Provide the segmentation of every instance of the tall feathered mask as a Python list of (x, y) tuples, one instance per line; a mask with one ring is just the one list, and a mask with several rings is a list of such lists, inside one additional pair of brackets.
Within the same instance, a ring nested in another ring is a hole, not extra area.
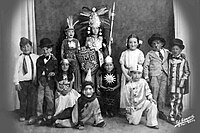
[(84, 17), (82, 21), (80, 21), (80, 25), (81, 24), (86, 26), (82, 28), (86, 28), (89, 24), (90, 27), (100, 27), (102, 23), (103, 24), (110, 26), (108, 25), (110, 25), (109, 21), (110, 20), (104, 17), (106, 17), (106, 13), (107, 13), (110, 11), (105, 7), (98, 10), (94, 7), (92, 9), (86, 8), (88, 7), (83, 7), (82, 10), (83, 10), (80, 14), (81, 17)]
[(80, 21), (78, 19), (74, 24), (73, 21), (73, 16), (69, 16), (67, 19), (67, 29), (66, 27), (65, 31), (70, 30), (74, 30), (74, 26)]

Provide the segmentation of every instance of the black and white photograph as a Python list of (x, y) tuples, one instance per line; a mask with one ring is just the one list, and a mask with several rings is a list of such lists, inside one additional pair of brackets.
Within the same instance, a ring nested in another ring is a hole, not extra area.
[(190, 132), (195, 133), (199, 132), (200, 119), (199, 76), (199, 57), (200, 13), (200, 0), (4, 0), (0, 2), (0, 65), (1, 74), (0, 95), (0, 129), (2, 133), (113, 133), (186, 133)]

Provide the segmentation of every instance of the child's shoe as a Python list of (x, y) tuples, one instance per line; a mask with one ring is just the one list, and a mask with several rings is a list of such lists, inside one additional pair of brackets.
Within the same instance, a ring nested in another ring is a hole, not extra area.
[(106, 125), (107, 124), (103, 121), (94, 126), (97, 127), (105, 127)]
[(27, 125), (32, 125), (36, 123), (37, 122), (37, 118), (36, 117), (32, 117), (28, 120)]
[(147, 126), (147, 127), (155, 129), (159, 129), (159, 126), (157, 125), (155, 126)]
[(20, 117), (19, 120), (20, 122), (24, 122), (25, 121), (25, 117)]
[(79, 124), (74, 128), (81, 130), (85, 129), (84, 128), (84, 125), (80, 124)]

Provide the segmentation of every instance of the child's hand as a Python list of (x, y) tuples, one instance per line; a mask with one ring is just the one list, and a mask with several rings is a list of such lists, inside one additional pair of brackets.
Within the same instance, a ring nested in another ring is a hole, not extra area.
[(132, 80), (131, 76), (127, 75), (126, 77), (127, 81), (131, 81)]
[(55, 76), (55, 72), (51, 72), (47, 75), (50, 77), (51, 76)]
[(146, 81), (149, 82), (150, 82), (150, 79), (149, 78), (145, 78)]
[(19, 91), (22, 89), (20, 85), (21, 84), (17, 84), (16, 86), (15, 84), (15, 88), (18, 92)]
[(181, 89), (184, 85), (184, 79), (182, 79), (179, 85), (179, 86)]

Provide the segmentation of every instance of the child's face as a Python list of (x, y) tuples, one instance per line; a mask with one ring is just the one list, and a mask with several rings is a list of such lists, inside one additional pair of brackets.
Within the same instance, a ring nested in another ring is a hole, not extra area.
[(105, 66), (105, 68), (107, 72), (111, 72), (112, 71), (114, 67), (113, 63), (106, 63)]
[(131, 71), (130, 73), (132, 77), (132, 79), (134, 82), (139, 81), (142, 76), (142, 72), (138, 71)]
[(73, 38), (75, 33), (74, 34), (74, 30), (68, 30), (67, 29), (66, 34), (68, 38)]
[(63, 62), (61, 65), (61, 67), (64, 72), (68, 71), (69, 67), (69, 63)]
[(128, 42), (129, 48), (131, 50), (135, 50), (139, 44), (138, 45), (138, 41), (137, 38), (130, 38)]
[(92, 27), (92, 33), (95, 35), (97, 35), (99, 31), (99, 28), (97, 27)]
[(44, 56), (49, 56), (51, 54), (52, 50), (52, 48), (44, 47), (42, 49)]
[(91, 85), (87, 85), (87, 87), (86, 85), (83, 91), (83, 94), (87, 97), (92, 97), (92, 96), (94, 92), (94, 90)]
[(61, 90), (68, 90), (70, 86), (70, 84), (66, 83), (68, 84), (60, 83), (59, 82), (59, 86)]
[(174, 56), (178, 56), (182, 51), (182, 49), (178, 46), (176, 45), (172, 47), (172, 53)]
[(28, 42), (27, 44), (21, 47), (21, 51), (25, 54), (29, 54), (30, 53), (32, 48), (30, 44)]
[(162, 49), (163, 45), (164, 45), (162, 41), (158, 40), (154, 40), (151, 45), (152, 45), (153, 50), (156, 51), (160, 51), (158, 50)]

